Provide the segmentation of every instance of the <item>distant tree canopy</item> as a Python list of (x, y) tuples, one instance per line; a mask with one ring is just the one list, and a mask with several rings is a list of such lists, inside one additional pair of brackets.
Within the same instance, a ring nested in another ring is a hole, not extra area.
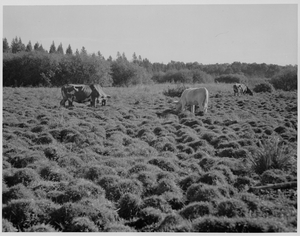
[(187, 63), (172, 61), (166, 64), (162, 63), (152, 63), (146, 58), (139, 56), (134, 52), (130, 61), (124, 53), (117, 52), (117, 58), (114, 60), (110, 55), (106, 60), (99, 51), (90, 55), (83, 45), (80, 51), (76, 49), (75, 54), (69, 44), (65, 52), (61, 42), (57, 48), (53, 40), (48, 53), (38, 41), (32, 46), (31, 41), (25, 46), (20, 37), (15, 37), (9, 46), (7, 39), (3, 37), (3, 86), (60, 86), (66, 83), (99, 83), (103, 86), (129, 86), (138, 84), (157, 83), (211, 83), (215, 82), (230, 83), (240, 82), (247, 83), (253, 78), (270, 79), (270, 83), (277, 89), (290, 90), (297, 89), (297, 66), (282, 66), (270, 64), (243, 63), (239, 62), (219, 64), (212, 64), (206, 65), (196, 62)]

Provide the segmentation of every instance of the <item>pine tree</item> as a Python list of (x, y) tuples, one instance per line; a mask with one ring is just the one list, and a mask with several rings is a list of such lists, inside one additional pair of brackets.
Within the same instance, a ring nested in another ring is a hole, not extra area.
[(4, 38), (3, 41), (3, 53), (9, 52), (10, 48), (8, 42), (6, 38)]
[(16, 53), (18, 52), (25, 51), (25, 46), (22, 42), (21, 38), (19, 36), (19, 40), (16, 36), (15, 39), (12, 40), (11, 47), (12, 53)]
[(134, 52), (132, 60), (133, 60), (133, 63), (137, 63), (138, 60), (137, 59), (136, 53)]
[(62, 54), (64, 54), (63, 47), (62, 48), (62, 44), (61, 42), (57, 49), (57, 53)]
[(127, 60), (127, 59), (124, 52), (122, 54), (122, 59)]
[(26, 52), (31, 52), (32, 50), (32, 46), (31, 41), (29, 41), (26, 47)]
[(102, 55), (100, 51), (97, 52), (99, 53), (97, 53), (100, 58), (104, 60), (105, 60), (104, 56)]
[(112, 62), (112, 57), (110, 55), (107, 60), (107, 61)]
[(69, 45), (66, 51), (66, 54), (71, 55), (73, 54), (70, 44)]
[(37, 51), (38, 51), (39, 47), (39, 43), (37, 41), (34, 46), (34, 50)]
[(87, 52), (84, 46), (83, 46), (80, 53), (82, 55), (87, 55)]
[(53, 41), (52, 45), (50, 47), (49, 53), (56, 53), (56, 49), (54, 41)]

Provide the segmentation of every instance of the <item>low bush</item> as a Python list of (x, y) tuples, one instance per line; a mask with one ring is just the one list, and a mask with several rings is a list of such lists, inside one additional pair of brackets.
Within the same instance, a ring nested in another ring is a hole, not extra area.
[(286, 91), (297, 90), (297, 67), (295, 68), (289, 68), (282, 71), (271, 79), (270, 83), (277, 89), (281, 89)]
[(275, 90), (272, 84), (268, 83), (269, 82), (265, 82), (263, 83), (257, 84), (253, 89), (254, 92), (259, 93), (264, 92), (273, 93)]
[(5, 191), (2, 192), (2, 200), (4, 204), (5, 204), (14, 199), (33, 199), (35, 198), (34, 194), (30, 189), (25, 187), (22, 183), (15, 185)]
[(199, 217), (201, 217), (205, 215), (209, 215), (213, 213), (213, 207), (211, 203), (207, 202), (193, 202), (186, 206), (181, 210), (180, 210), (179, 214), (185, 218), (189, 220), (193, 220)]
[(287, 181), (286, 177), (286, 173), (285, 175), (284, 171), (277, 169), (272, 169), (264, 171), (260, 177), (261, 178), (261, 182), (263, 185), (268, 184), (272, 184), (285, 182)]
[(239, 200), (235, 199), (227, 199), (219, 202), (216, 208), (216, 215), (220, 216), (235, 217), (242, 217), (246, 216), (248, 209), (247, 210), (247, 205), (243, 202)]
[(8, 204), (3, 207), (3, 217), (10, 220), (14, 226), (22, 231), (32, 226), (46, 222), (50, 222), (52, 213), (58, 209), (58, 205), (55, 204), (49, 200), (18, 199), (16, 200), (11, 200)]
[[(106, 191), (106, 197), (110, 200), (117, 202), (125, 193), (131, 193), (140, 196), (143, 194), (143, 186), (141, 182), (137, 180), (133, 179), (120, 179), (119, 181), (115, 182), (111, 182), (111, 184), (107, 183), (102, 183), (104, 182), (101, 178), (99, 182), (99, 183)], [(113, 181), (117, 179), (115, 179), (107, 179), (104, 181)]]
[(215, 82), (218, 83), (246, 83), (248, 81), (247, 77), (243, 76), (245, 75), (235, 74), (224, 74), (222, 75), (221, 75), (215, 78)]
[(103, 232), (110, 232), (114, 233), (119, 232), (135, 232), (136, 230), (132, 228), (121, 223), (112, 223), (108, 224), (104, 229)]
[(101, 176), (106, 175), (116, 175), (116, 173), (115, 169), (108, 166), (87, 164), (87, 165), (84, 166), (78, 169), (77, 174), (77, 176), (83, 178), (93, 181), (97, 182), (100, 178)]
[(27, 232), (57, 232), (54, 227), (48, 224), (47, 224), (41, 223), (43, 224), (38, 224), (28, 228), (29, 229), (24, 230)]
[(23, 168), (19, 169), (16, 169), (12, 175), (5, 178), (4, 176), (4, 179), (5, 181), (8, 186), (12, 186), (21, 183), (26, 187), (30, 186), (31, 184), (40, 180), (40, 178), (37, 172), (34, 170), (30, 168)]
[(142, 205), (142, 201), (140, 197), (140, 196), (135, 195), (130, 193), (127, 193), (123, 195), (118, 202), (118, 212), (119, 216), (123, 218), (128, 220), (138, 215)]
[(2, 232), (18, 232), (18, 230), (14, 227), (12, 223), (6, 219), (2, 218)]
[(163, 91), (163, 95), (170, 97), (181, 97), (181, 95), (185, 89), (186, 89), (190, 88), (183, 85), (177, 85), (177, 87), (173, 88), (168, 88), (168, 89)]
[(97, 227), (94, 223), (94, 222), (89, 219), (90, 218), (84, 217), (76, 217), (78, 218), (74, 218), (66, 231), (73, 232), (98, 232), (98, 228)]
[(139, 213), (139, 217), (143, 222), (144, 224), (149, 225), (155, 224), (161, 221), (163, 217), (162, 213), (159, 209), (151, 207), (145, 207), (147, 208), (143, 208)]
[(176, 184), (173, 180), (169, 179), (166, 179), (164, 178), (160, 180), (159, 181), (155, 191), (157, 195), (160, 195), (166, 192), (173, 192), (179, 195), (182, 195), (181, 190)]
[(162, 196), (153, 195), (149, 197), (143, 199), (143, 206), (142, 208), (152, 207), (166, 213), (167, 211), (168, 213), (171, 209), (171, 208), (166, 199)]
[(216, 170), (211, 170), (205, 173), (200, 177), (199, 182), (201, 182), (210, 185), (222, 185), (227, 184), (227, 182), (225, 176), (220, 171)]
[(254, 194), (246, 192), (242, 193), (240, 193), (238, 197), (241, 200), (245, 203), (247, 204), (249, 211), (254, 212), (255, 212), (260, 209), (259, 208), (261, 204), (261, 199)]
[(43, 166), (45, 167), (41, 167), (39, 171), (41, 177), (45, 180), (58, 182), (63, 181), (68, 181), (72, 179), (72, 176), (71, 176), (67, 173), (65, 169), (60, 168), (56, 166)]
[(197, 202), (201, 201), (205, 202), (205, 201), (209, 202), (222, 198), (222, 196), (219, 190), (216, 186), (208, 185), (199, 183), (197, 184), (198, 183), (191, 185), (187, 190), (186, 197), (189, 202)]
[(89, 199), (85, 199), (75, 203), (65, 203), (58, 209), (52, 213), (52, 224), (56, 226), (59, 230), (66, 231), (73, 227), (73, 223), (76, 218), (81, 217), (87, 217), (88, 219), (93, 221), (95, 225), (100, 229), (98, 230), (103, 230), (108, 223), (115, 222), (118, 218), (116, 210), (107, 205), (103, 200), (99, 199), (95, 200)]
[(174, 165), (174, 163), (173, 162), (165, 159), (166, 158), (156, 157), (158, 158), (154, 158), (148, 161), (148, 163), (153, 165), (157, 166), (163, 170), (173, 172), (179, 169)]
[(172, 209), (176, 210), (181, 209), (184, 205), (184, 198), (183, 194), (182, 194), (178, 192), (165, 192), (162, 196), (168, 203), (171, 207)]
[(185, 191), (193, 184), (197, 182), (198, 182), (198, 181), (200, 177), (198, 174), (191, 174), (188, 176), (183, 178), (179, 181), (179, 185), (183, 191)]
[(191, 228), (191, 225), (188, 220), (186, 220), (178, 214), (174, 213), (171, 213), (166, 216), (157, 228), (156, 231), (161, 232), (190, 232)]

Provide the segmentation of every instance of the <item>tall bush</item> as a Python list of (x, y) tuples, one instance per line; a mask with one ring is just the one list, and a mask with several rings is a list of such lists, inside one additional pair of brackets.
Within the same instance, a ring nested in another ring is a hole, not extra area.
[(272, 83), (276, 90), (277, 89), (281, 89), (287, 91), (293, 90), (297, 90), (297, 67), (289, 67), (291, 68), (286, 68), (286, 69), (282, 71), (272, 78), (270, 82)]

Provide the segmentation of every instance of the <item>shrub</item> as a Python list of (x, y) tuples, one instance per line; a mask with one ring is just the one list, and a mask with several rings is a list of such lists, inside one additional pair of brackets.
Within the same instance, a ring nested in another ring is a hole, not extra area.
[(143, 209), (139, 212), (139, 217), (143, 222), (144, 224), (149, 225), (157, 223), (161, 221), (163, 217), (162, 214), (162, 212), (158, 209), (151, 207), (147, 207)]
[(138, 174), (137, 178), (143, 185), (144, 192), (147, 196), (147, 194), (152, 194), (155, 189), (157, 183), (156, 178), (156, 177), (155, 173), (148, 171), (142, 171)]
[(259, 210), (260, 205), (261, 201), (261, 199), (255, 195), (251, 193), (246, 192), (239, 194), (239, 199), (240, 199), (245, 203), (247, 204), (249, 211), (255, 212), (255, 211)]
[(211, 203), (207, 202), (193, 202), (195, 203), (191, 203), (185, 207), (181, 210), (180, 210), (179, 214), (185, 218), (189, 220), (193, 220), (199, 217), (201, 217), (205, 215), (210, 215), (213, 211), (213, 207)]
[(57, 205), (48, 200), (43, 200), (23, 199), (11, 200), (7, 205), (3, 207), (3, 217), (10, 219), (14, 226), (18, 228), (22, 231), (32, 226), (40, 223), (49, 222), (51, 219), (51, 214), (56, 211), (58, 207)]
[(211, 171), (205, 173), (200, 177), (199, 182), (201, 182), (210, 185), (222, 185), (227, 184), (227, 182), (225, 176), (219, 171), (215, 170), (211, 170)]
[(190, 186), (187, 190), (187, 195), (186, 193), (187, 200), (191, 202), (204, 201), (210, 202), (214, 200), (222, 198), (221, 194), (216, 186), (214, 186), (203, 184), (199, 183), (201, 184), (194, 184)]
[(143, 208), (150, 207), (154, 207), (152, 208), (158, 209), (163, 212), (169, 212), (170, 210), (170, 206), (167, 201), (163, 196), (151, 195), (153, 196), (148, 197), (144, 199)]
[(94, 223), (94, 222), (89, 219), (90, 218), (84, 217), (77, 217), (73, 219), (70, 226), (68, 226), (68, 230), (66, 231), (73, 232), (98, 232), (98, 228), (97, 227)]
[(216, 164), (218, 165), (214, 166), (212, 170), (217, 170), (221, 172), (222, 172), (226, 179), (229, 184), (232, 184), (235, 180), (236, 179), (235, 175), (234, 175), (229, 167), (225, 165), (221, 164)]
[(181, 190), (176, 184), (173, 180), (167, 179), (163, 179), (159, 180), (156, 190), (156, 194), (159, 195), (163, 194), (165, 192), (173, 192), (179, 194), (181, 194)]
[(88, 164), (84, 166), (80, 168), (79, 168), (77, 172), (78, 176), (92, 181), (98, 181), (101, 176), (106, 175), (116, 175), (116, 173), (115, 169), (108, 166), (96, 165)]
[(182, 94), (184, 90), (188, 89), (190, 87), (187, 87), (183, 85), (177, 85), (177, 87), (173, 88), (168, 88), (168, 89), (163, 91), (163, 95), (171, 97), (181, 97)]
[(142, 203), (142, 201), (140, 197), (136, 195), (129, 193), (127, 193), (121, 197), (118, 203), (118, 208), (119, 208), (118, 212), (119, 216), (125, 219), (130, 219), (134, 217), (139, 213)]
[(87, 199), (74, 203), (64, 203), (60, 208), (53, 212), (52, 216), (53, 222), (51, 223), (61, 230), (68, 231), (73, 224), (74, 220), (79, 217), (86, 217), (94, 222), (94, 224), (101, 229), (102, 229), (109, 223), (116, 221), (117, 217), (117, 214), (115, 210), (105, 204), (101, 203), (103, 199), (94, 200)]
[(2, 232), (17, 232), (18, 230), (14, 227), (12, 223), (6, 219), (2, 218)]
[(222, 75), (221, 75), (215, 78), (215, 82), (218, 83), (246, 83), (248, 81), (247, 77), (243, 76), (245, 75), (235, 74), (224, 74)]
[(104, 229), (104, 232), (115, 232), (113, 233), (118, 232), (135, 232), (136, 230), (128, 226), (124, 225), (120, 223), (110, 223), (112, 224), (108, 224)]
[(234, 185), (232, 185), (240, 191), (243, 191), (241, 190), (245, 189), (246, 186), (248, 186), (248, 187), (252, 185), (253, 180), (250, 177), (246, 176), (238, 176), (235, 181)]
[(170, 161), (165, 159), (166, 158), (157, 157), (159, 158), (154, 158), (148, 161), (148, 163), (153, 165), (157, 166), (163, 170), (173, 172), (177, 170), (178, 168), (173, 164), (174, 163)]
[(175, 192), (166, 192), (162, 195), (163, 199), (164, 197), (168, 203), (171, 207), (172, 209), (176, 210), (181, 209), (184, 205), (184, 201), (183, 194)]
[(261, 183), (264, 184), (272, 184), (277, 183), (286, 182), (286, 177), (285, 173), (281, 170), (277, 169), (272, 169), (264, 171), (262, 175), (261, 176)]
[(97, 183), (105, 190), (105, 194), (107, 199), (111, 200), (115, 199), (115, 193), (116, 185), (122, 180), (119, 176), (115, 175), (104, 175), (99, 179)]
[(72, 178), (65, 170), (65, 169), (60, 168), (56, 166), (43, 166), (39, 171), (41, 177), (45, 180), (58, 182), (63, 181), (67, 181), (72, 179)]
[(290, 169), (294, 167), (296, 162), (293, 156), (293, 151), (290, 147), (279, 140), (279, 138), (274, 137), (265, 140), (260, 143), (260, 147), (254, 155), (250, 159), (252, 165), (251, 166), (252, 171), (256, 172), (257, 174), (261, 174), (265, 171), (271, 169), (276, 169), (285, 170)]
[(27, 187), (32, 184), (32, 183), (37, 181), (40, 179), (39, 176), (36, 171), (30, 168), (20, 168), (22, 169), (17, 169), (12, 176), (6, 178), (5, 180), (8, 186), (16, 185), (17, 184), (21, 183), (26, 187)]
[(192, 224), (192, 228), (194, 232), (239, 232), (286, 232), (287, 230), (282, 224), (281, 222), (276, 221), (272, 219), (260, 218), (251, 219), (247, 218), (234, 218), (218, 217), (204, 216), (206, 217), (196, 219)]
[[(137, 180), (133, 179), (120, 179), (120, 180), (116, 182), (112, 182), (111, 184), (107, 183), (108, 185), (107, 187), (103, 186), (103, 187), (106, 191), (106, 197), (110, 200), (114, 201), (118, 201), (125, 193), (130, 193), (138, 195), (142, 195), (143, 191), (143, 187), (141, 182)], [(100, 186), (102, 186), (101, 184), (105, 185), (102, 180), (99, 181)], [(110, 181), (109, 179), (106, 179), (106, 181)], [(111, 181), (115, 181), (112, 179), (111, 179)]]
[(27, 230), (26, 228), (26, 232), (57, 232), (53, 226), (50, 226), (52, 225), (41, 223), (43, 224), (39, 224), (29, 227)]
[(257, 93), (264, 92), (273, 93), (275, 90), (273, 86), (272, 85), (272, 84), (265, 82), (263, 83), (257, 84), (253, 89), (253, 91)]
[(18, 184), (13, 186), (6, 191), (3, 191), (3, 196), (2, 194), (3, 199), (2, 200), (4, 204), (14, 199), (33, 199), (35, 198), (33, 193), (30, 189), (26, 188), (23, 184)]
[(239, 200), (235, 199), (227, 199), (219, 202), (216, 209), (217, 211), (217, 213), (215, 213), (219, 216), (236, 217), (242, 217), (246, 215), (247, 211), (247, 205), (243, 202)]
[(293, 68), (289, 68), (283, 71), (277, 75), (272, 78), (270, 82), (276, 89), (281, 89), (286, 91), (297, 90), (297, 67)]
[(174, 213), (171, 213), (166, 216), (157, 228), (156, 230), (159, 232), (188, 232), (191, 230), (191, 226), (189, 222), (183, 218), (178, 214)]
[(190, 175), (183, 178), (179, 181), (179, 185), (183, 191), (186, 191), (190, 186), (198, 181), (200, 177), (198, 174), (190, 174)]

